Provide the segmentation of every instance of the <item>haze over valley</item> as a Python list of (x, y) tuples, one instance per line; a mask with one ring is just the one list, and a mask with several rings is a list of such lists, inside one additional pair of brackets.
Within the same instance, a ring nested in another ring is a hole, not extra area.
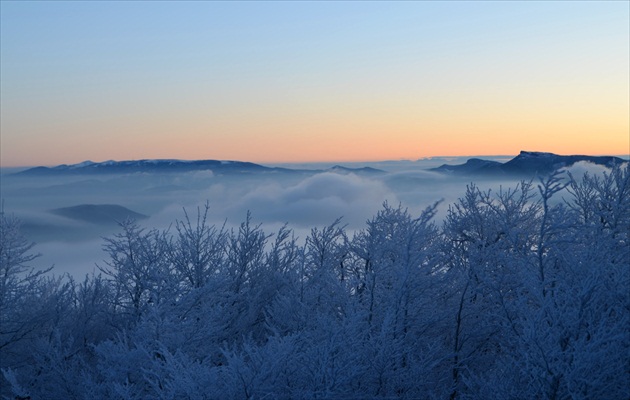
[(498, 399), (630, 399), (630, 1), (34, 1), (0, 0), (0, 398), (17, 400), (380, 399), (475, 400)]
[[(106, 255), (102, 250), (103, 238), (119, 231), (119, 223), (128, 218), (134, 219), (147, 228), (166, 229), (183, 216), (184, 209), (193, 212), (207, 201), (210, 206), (210, 220), (215, 224), (227, 223), (229, 227), (237, 227), (250, 210), (254, 221), (262, 223), (267, 229), (275, 230), (287, 222), (304, 239), (312, 227), (326, 225), (341, 217), (350, 230), (360, 229), (385, 203), (400, 204), (415, 213), (440, 200), (438, 217), (442, 217), (449, 205), (464, 193), (466, 185), (474, 181), (482, 187), (497, 190), (500, 186), (512, 187), (522, 180), (536, 179), (537, 168), (547, 175), (551, 168), (570, 168), (580, 176), (585, 170), (600, 174), (614, 164), (624, 162), (620, 157), (564, 157), (547, 153), (523, 152), (518, 156), (483, 157), (484, 170), (478, 171), (478, 157), (440, 157), (411, 161), (386, 161), (371, 163), (280, 164), (267, 166), (239, 161), (213, 161), (155, 160), (92, 162), (52, 167), (34, 167), (15, 172), (10, 170), (2, 175), (2, 193), (5, 211), (21, 218), (24, 235), (38, 244), (37, 249), (43, 255), (35, 262), (40, 268), (55, 265), (55, 274), (69, 273), (79, 278), (86, 273), (91, 273)], [(522, 167), (503, 172), (495, 168), (511, 163)]]

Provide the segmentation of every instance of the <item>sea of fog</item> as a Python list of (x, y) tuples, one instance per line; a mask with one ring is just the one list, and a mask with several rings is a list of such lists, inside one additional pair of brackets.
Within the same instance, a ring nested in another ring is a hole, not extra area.
[[(328, 225), (340, 217), (350, 231), (360, 229), (387, 202), (394, 205), (401, 204), (416, 216), (425, 208), (440, 200), (437, 222), (446, 215), (447, 207), (463, 195), (472, 178), (446, 176), (429, 170), (445, 163), (456, 164), (465, 162), (468, 157), (422, 159), (415, 161), (392, 161), (337, 164), (350, 168), (372, 167), (385, 172), (380, 174), (348, 173), (325, 171), (336, 164), (284, 164), (266, 165), (307, 171), (295, 174), (273, 173), (256, 173), (244, 175), (217, 175), (210, 171), (163, 174), (82, 175), (35, 177), (15, 175), (16, 169), (1, 170), (0, 188), (4, 212), (18, 217), (22, 222), (22, 231), (28, 239), (36, 243), (34, 250), (42, 255), (32, 265), (37, 268), (53, 266), (55, 275), (68, 273), (78, 278), (97, 270), (96, 265), (103, 266), (106, 255), (102, 249), (104, 237), (110, 237), (118, 231), (116, 224), (102, 224), (74, 219), (55, 214), (50, 210), (87, 204), (105, 204), (118, 205), (147, 216), (139, 223), (146, 228), (173, 229), (174, 221), (184, 219), (184, 208), (194, 219), (198, 209), (208, 202), (210, 206), (209, 220), (212, 224), (225, 225), (228, 229), (237, 228), (250, 210), (254, 224), (260, 223), (266, 233), (273, 233), (286, 223), (302, 241), (312, 228)], [(515, 186), (519, 181), (507, 179), (475, 181), (480, 188), (496, 190)], [(602, 167), (581, 163), (572, 167), (577, 174), (586, 170), (601, 171)], [(483, 157), (504, 162), (512, 157)]]

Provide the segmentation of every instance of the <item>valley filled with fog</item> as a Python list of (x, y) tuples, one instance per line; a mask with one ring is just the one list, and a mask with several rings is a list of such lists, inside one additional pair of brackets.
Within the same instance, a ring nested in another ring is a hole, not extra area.
[(345, 400), (630, 399), (630, 35), (629, 1), (0, 1), (0, 400)]
[[(630, 166), (619, 158), (595, 159), (602, 164), (545, 153), (523, 152), (516, 158), (499, 162), (448, 160), (460, 166), (437, 169), (445, 160), (337, 165), (260, 166), (235, 162), (217, 162), (214, 170), (155, 173), (155, 169), (190, 168), (190, 162), (146, 161), (124, 163), (130, 173), (104, 173), (119, 164), (85, 164), (23, 171), (2, 176), (3, 211), (0, 228), (0, 395), (7, 398), (236, 399), (277, 398), (281, 399), (418, 398), (436, 399), (539, 398), (629, 398), (628, 355), (630, 340)], [(503, 174), (517, 163), (522, 171), (548, 171), (564, 163), (558, 170), (535, 177)]]
[[(254, 221), (272, 232), (286, 223), (304, 239), (312, 227), (327, 225), (339, 217), (350, 230), (362, 229), (366, 221), (377, 212), (385, 201), (408, 208), (414, 214), (440, 200), (438, 216), (443, 216), (448, 205), (464, 193), (467, 184), (475, 179), (484, 189), (517, 184), (518, 178), (484, 179), (443, 175), (429, 170), (445, 163), (460, 164), (468, 158), (454, 157), (421, 160), (342, 164), (349, 170), (334, 168), (338, 164), (281, 164), (268, 166), (285, 168), (294, 172), (258, 172), (220, 175), (208, 170), (179, 173), (125, 173), (113, 175), (16, 176), (14, 170), (5, 171), (2, 177), (2, 196), (5, 212), (16, 215), (21, 221), (24, 234), (37, 244), (36, 250), (43, 255), (35, 263), (42, 268), (54, 265), (55, 274), (71, 273), (75, 278), (93, 272), (95, 264), (101, 262), (105, 256), (102, 237), (111, 235), (120, 229), (114, 220), (123, 221), (125, 213), (107, 222), (56, 215), (53, 210), (84, 205), (118, 205), (147, 217), (137, 221), (144, 227), (165, 229), (184, 216), (183, 210), (193, 211), (208, 201), (210, 205), (210, 220), (215, 224), (237, 227), (250, 210)], [(375, 172), (362, 172), (363, 167), (375, 168)], [(496, 157), (495, 160), (505, 161), (511, 157)], [(602, 170), (598, 165), (590, 165), (593, 170)]]

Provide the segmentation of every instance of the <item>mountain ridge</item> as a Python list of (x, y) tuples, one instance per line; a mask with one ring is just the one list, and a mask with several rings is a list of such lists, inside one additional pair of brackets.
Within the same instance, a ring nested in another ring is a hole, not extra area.
[(140, 160), (131, 160), (117, 161), (111, 160), (100, 162), (85, 161), (77, 164), (63, 164), (52, 167), (39, 166), (16, 173), (16, 175), (52, 175), (107, 174), (134, 173), (153, 173), (160, 172), (164, 173), (177, 172), (184, 172), (206, 170), (211, 170), (216, 173), (246, 173), (267, 171), (282, 170), (282, 168), (272, 168), (249, 162), (235, 161), (209, 160), (187, 160), (165, 159), (142, 159)]
[(351, 168), (338, 165), (328, 169), (307, 170), (278, 167), (269, 167), (254, 163), (241, 161), (209, 160), (148, 159), (135, 160), (94, 162), (88, 160), (75, 164), (63, 164), (52, 167), (37, 166), (18, 172), (12, 175), (27, 176), (73, 175), (96, 175), (142, 173), (173, 173), (199, 171), (211, 171), (219, 175), (230, 174), (273, 173), (301, 173), (306, 172), (311, 173), (326, 172), (367, 174), (384, 173), (385, 171), (369, 167), (357, 168)]
[(560, 155), (548, 152), (526, 151), (523, 150), (515, 157), (505, 163), (477, 158), (472, 158), (466, 161), (466, 163), (453, 165), (449, 164), (444, 164), (430, 170), (441, 173), (453, 175), (474, 176), (490, 176), (495, 177), (506, 176), (530, 177), (547, 175), (559, 169), (569, 167), (578, 162), (585, 161), (608, 167), (625, 162), (622, 158), (611, 156), (566, 155)]
[[(338, 165), (325, 169), (295, 169), (283, 167), (269, 167), (250, 162), (240, 161), (206, 160), (150, 159), (95, 162), (88, 160), (75, 164), (63, 164), (52, 167), (38, 166), (12, 174), (18, 176), (86, 175), (111, 175), (145, 173), (175, 173), (199, 171), (210, 171), (218, 175), (244, 175), (258, 173), (311, 173), (330, 172), (343, 174), (352, 173), (363, 175), (371, 175), (387, 172), (373, 167), (350, 168)], [(619, 157), (613, 156), (561, 155), (547, 152), (527, 151), (523, 150), (515, 157), (505, 162), (484, 159), (479, 157), (470, 158), (463, 164), (445, 164), (428, 170), (449, 175), (463, 176), (498, 177), (507, 176), (529, 177), (548, 174), (558, 169), (570, 166), (581, 160), (608, 167), (627, 161)]]

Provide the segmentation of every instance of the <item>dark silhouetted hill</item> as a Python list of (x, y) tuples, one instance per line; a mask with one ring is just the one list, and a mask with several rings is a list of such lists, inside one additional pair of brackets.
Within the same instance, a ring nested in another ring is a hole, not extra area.
[(454, 175), (469, 176), (482, 176), (495, 177), (499, 176), (514, 177), (525, 177), (544, 176), (562, 168), (569, 167), (578, 162), (585, 161), (595, 164), (610, 167), (624, 162), (622, 158), (611, 156), (563, 155), (552, 154), (554, 153), (521, 151), (519, 155), (505, 163), (475, 158), (469, 159), (465, 164), (453, 165), (445, 164), (432, 170), (437, 172)]
[(135, 212), (125, 207), (118, 205), (112, 205), (106, 204), (102, 205), (85, 204), (76, 206), (53, 209), (50, 213), (68, 218), (100, 225), (113, 225), (128, 219), (132, 219), (139, 220), (148, 218), (148, 216)]
[(352, 173), (360, 175), (365, 175), (380, 174), (385, 173), (385, 171), (378, 169), (370, 167), (354, 168), (345, 167), (340, 165), (336, 165), (326, 170), (326, 171), (331, 172), (342, 174), (347, 174)]

